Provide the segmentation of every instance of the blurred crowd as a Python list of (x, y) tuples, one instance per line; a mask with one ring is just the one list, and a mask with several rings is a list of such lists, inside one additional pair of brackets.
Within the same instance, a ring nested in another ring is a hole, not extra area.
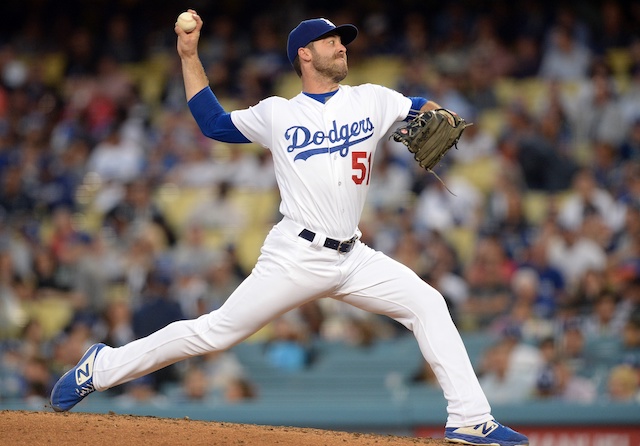
[[(408, 2), (351, 2), (325, 2), (321, 8), (301, 2), (261, 2), (248, 12), (245, 2), (194, 2), (205, 23), (199, 51), (213, 90), (229, 111), (281, 92), (293, 76), (284, 51), (288, 31), (304, 18), (324, 16), (338, 23), (356, 23), (361, 33), (348, 50), (351, 70), (357, 72), (373, 60), (402, 67), (386, 85), (407, 95), (428, 97), (474, 122), (438, 170), (439, 178), (421, 171), (403, 146), (383, 139), (376, 156), (368, 203), (362, 222), (363, 241), (401, 261), (442, 292), (461, 332), (496, 335), (475, 366), (492, 403), (513, 403), (537, 398), (579, 402), (640, 401), (640, 3), (617, 0), (596, 2), (455, 2), (427, 11)], [(93, 4), (28, 0), (28, 14), (10, 14), (15, 5), (3, 5), (2, 21), (19, 16), (0, 33), (0, 401), (16, 399), (42, 405), (58, 377), (95, 341), (120, 346), (180, 319), (195, 317), (218, 308), (251, 270), (238, 244), (255, 236), (255, 214), (237, 198), (278, 196), (270, 156), (264, 148), (217, 143), (203, 137), (186, 106), (172, 23), (182, 7), (173, 2), (126, 1)], [(290, 372), (313, 366), (316, 341), (345, 342), (364, 348), (380, 339), (408, 334), (395, 322), (323, 299), (286, 314), (255, 336), (273, 366)], [(187, 361), (107, 392), (127, 405), (140, 401), (236, 401), (260, 396), (247, 369), (230, 350)], [(426, 366), (417, 373), (408, 369), (406, 378), (430, 384), (434, 378)], [(267, 227), (278, 220), (277, 200), (261, 215)], [(185, 205), (183, 190), (204, 190)], [(359, 73), (374, 83), (378, 72)]]

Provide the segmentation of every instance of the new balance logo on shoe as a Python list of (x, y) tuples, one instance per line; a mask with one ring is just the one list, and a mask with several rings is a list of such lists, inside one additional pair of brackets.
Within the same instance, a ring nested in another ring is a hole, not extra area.
[(87, 357), (85, 361), (77, 366), (75, 376), (77, 385), (80, 386), (87, 382), (91, 378), (93, 374), (93, 365), (97, 352), (96, 348), (89, 357)]
[(498, 424), (494, 421), (489, 421), (484, 423), (472, 426), (458, 428), (454, 431), (458, 434), (466, 435), (470, 435), (476, 437), (485, 437), (498, 428)]
[(492, 421), (490, 422), (486, 422), (482, 424), (475, 426), (474, 429), (479, 430), (480, 430), (483, 436), (487, 436), (489, 434), (498, 427), (498, 424)]
[(477, 425), (455, 428), (445, 428), (445, 439), (449, 442), (458, 444), (478, 446), (523, 446), (530, 445), (527, 437), (501, 424), (494, 420), (491, 420)]
[(93, 380), (94, 369), (94, 365), (97, 354), (106, 345), (99, 343), (92, 346), (87, 350), (76, 366), (67, 372), (57, 381), (52, 390), (50, 398), (50, 404), (54, 411), (59, 412), (69, 411), (72, 408), (88, 395), (92, 393), (96, 390)]

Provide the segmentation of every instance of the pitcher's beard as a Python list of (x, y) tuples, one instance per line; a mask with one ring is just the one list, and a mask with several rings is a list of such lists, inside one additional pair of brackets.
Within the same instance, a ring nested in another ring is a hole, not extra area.
[(345, 79), (348, 73), (348, 67), (345, 58), (344, 63), (336, 62), (337, 58), (333, 58), (329, 63), (322, 63), (325, 61), (318, 60), (314, 60), (314, 67), (317, 72), (321, 74), (325, 77), (331, 79), (333, 82), (338, 83)]

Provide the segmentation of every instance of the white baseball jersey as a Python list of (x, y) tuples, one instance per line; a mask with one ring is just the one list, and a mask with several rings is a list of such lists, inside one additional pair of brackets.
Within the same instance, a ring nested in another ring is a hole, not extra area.
[(231, 117), (234, 124), (246, 138), (272, 150), (276, 175), (281, 195), (281, 213), (311, 230), (320, 232), (338, 239), (347, 239), (355, 235), (370, 183), (371, 168), (377, 143), (395, 122), (402, 121), (408, 114), (411, 107), (411, 100), (397, 92), (379, 85), (365, 84), (357, 87), (340, 86), (338, 92), (324, 104), (302, 93), (290, 100), (272, 96), (245, 110), (232, 111)]
[[(268, 234), (255, 267), (249, 275), (220, 308), (193, 320), (176, 322), (150, 335), (118, 348), (104, 347), (95, 358), (93, 384), (97, 390), (103, 390), (131, 380), (186, 358), (232, 347), (278, 316), (315, 299), (332, 298), (374, 313), (387, 315), (413, 331), (425, 359), (429, 362), (448, 401), (447, 428), (480, 424), (492, 419), (489, 406), (442, 295), (419, 277), (409, 268), (358, 240), (354, 241), (351, 250), (345, 253), (322, 244), (326, 236), (344, 241), (358, 233), (357, 227), (370, 182), (371, 168), (377, 144), (395, 122), (403, 120), (410, 112), (412, 100), (382, 86), (363, 85), (356, 87), (343, 86), (324, 104), (302, 93), (290, 100), (277, 97), (267, 98), (252, 108), (231, 112), (231, 121), (246, 138), (272, 150), (276, 176), (281, 194), (281, 212), (285, 216)], [(313, 240), (303, 237), (301, 229), (317, 232)]]

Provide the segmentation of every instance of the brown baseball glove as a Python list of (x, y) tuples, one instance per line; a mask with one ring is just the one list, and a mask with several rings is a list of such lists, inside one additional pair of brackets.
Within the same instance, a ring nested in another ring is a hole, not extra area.
[(465, 128), (471, 125), (462, 118), (446, 109), (440, 108), (419, 114), (404, 126), (398, 128), (391, 136), (394, 140), (405, 144), (421, 167), (434, 174), (433, 169), (450, 149), (456, 145)]

